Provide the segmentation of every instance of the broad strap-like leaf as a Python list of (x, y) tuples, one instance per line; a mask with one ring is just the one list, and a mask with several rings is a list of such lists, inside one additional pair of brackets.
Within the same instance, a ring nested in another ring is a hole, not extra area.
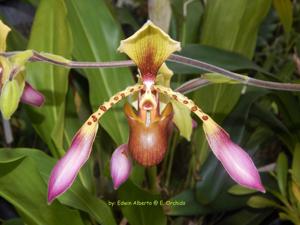
[[(87, 5), (85, 1), (70, 0), (66, 2), (68, 7), (68, 16), (72, 30), (74, 41), (74, 48), (73, 55), (77, 60), (88, 61), (108, 61), (124, 59), (125, 55), (116, 52), (122, 36), (120, 26), (114, 18), (106, 5), (105, 1), (91, 0)], [(94, 110), (98, 108), (100, 104), (107, 100), (115, 93), (124, 89), (128, 86), (133, 83), (132, 76), (128, 68), (124, 68), (120, 69), (90, 69), (82, 70), (89, 82), (90, 100), (92, 106)], [(126, 142), (128, 137), (128, 129), (126, 124), (126, 120), (123, 114), (121, 105), (117, 105), (109, 112), (104, 115), (100, 122), (103, 127), (118, 145)]]
[[(27, 67), (27, 79), (31, 85), (44, 94), (46, 101), (42, 108), (38, 108), (28, 107), (29, 116), (37, 132), (46, 143), (52, 152), (56, 157), (60, 156), (64, 153), (63, 148), (63, 135), (64, 125), (65, 103), (65, 98), (68, 86), (68, 69), (54, 66), (44, 63), (30, 63)], [(67, 19), (67, 10), (63, 0), (43, 0), (39, 5), (34, 21), (32, 29), (28, 48), (39, 51), (43, 51), (61, 55), (69, 59), (71, 55), (72, 42), (71, 35)]]

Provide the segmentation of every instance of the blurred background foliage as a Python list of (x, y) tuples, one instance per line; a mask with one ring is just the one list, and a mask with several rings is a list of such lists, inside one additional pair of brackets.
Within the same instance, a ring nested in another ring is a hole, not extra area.
[[(200, 125), (194, 129), (189, 142), (174, 129), (165, 160), (150, 172), (135, 164), (131, 177), (118, 191), (114, 191), (109, 173), (109, 160), (114, 148), (128, 140), (128, 128), (122, 109), (123, 102), (104, 115), (93, 149), (92, 156), (71, 188), (49, 207), (46, 202), (48, 176), (56, 160), (63, 155), (76, 131), (94, 109), (111, 95), (133, 83), (137, 72), (135, 68), (69, 70), (42, 63), (31, 63), (26, 68), (28, 81), (46, 96), (46, 104), (38, 109), (21, 105), (10, 121), (3, 121), (0, 131), (2, 148), (0, 152), (0, 221), (6, 225), (94, 225), (98, 224), (107, 225), (124, 224), (139, 225), (194, 224), (213, 225), (251, 225), (300, 224), (300, 97), (298, 93), (266, 90), (234, 84), (212, 84), (187, 94), (228, 131), (233, 139), (251, 154), (259, 167), (267, 193), (262, 195), (235, 185), (217, 160), (211, 154)], [(0, 18), (12, 28), (8, 41), (8, 51), (32, 49), (54, 53), (79, 61), (103, 61), (122, 60), (126, 57), (116, 51), (120, 40), (132, 34), (149, 18), (182, 44), (183, 48), (179, 54), (203, 61), (259, 79), (282, 82), (299, 82), (300, 70), (300, 3), (294, 0), (148, 0), (0, 0)], [(184, 66), (167, 63), (175, 73), (170, 84), (174, 88), (193, 78), (199, 77), (203, 72)], [(135, 201), (171, 200), (185, 203), (185, 205), (163, 206), (109, 206), (107, 201)], [(154, 173), (156, 180), (150, 180)]]

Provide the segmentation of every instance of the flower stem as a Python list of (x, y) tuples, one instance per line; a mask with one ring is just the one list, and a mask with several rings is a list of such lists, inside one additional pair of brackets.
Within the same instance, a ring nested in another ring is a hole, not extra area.
[[(106, 62), (96, 62), (72, 61), (64, 58), (64, 57), (57, 55), (48, 53), (38, 52), (33, 50), (33, 55), (34, 56), (30, 57), (29, 61), (34, 62), (44, 62), (52, 64), (59, 66), (63, 66), (69, 68), (111, 68), (124, 67), (135, 66), (134, 62), (131, 60), (110, 61)], [(0, 53), (0, 55), (7, 57), (8, 57), (21, 53), (21, 51), (16, 51), (12, 52), (8, 52)]]
[(200, 88), (206, 86), (210, 84), (213, 84), (209, 81), (201, 78), (197, 78), (188, 81), (182, 84), (182, 85), (175, 89), (175, 91), (185, 94), (187, 94)]
[(169, 156), (167, 170), (165, 186), (168, 187), (170, 182), (171, 172), (172, 167), (173, 163), (173, 160), (176, 146), (178, 141), (178, 136), (179, 138), (178, 132), (175, 131), (174, 134), (172, 141), (172, 142), (169, 154), (170, 154)]
[(149, 189), (150, 189), (152, 193), (157, 194), (155, 193), (159, 193), (157, 186), (157, 167), (155, 166), (154, 166), (147, 168), (146, 171), (148, 179), (149, 185)]
[[(284, 83), (268, 81), (265, 81), (238, 74), (214, 65), (201, 61), (178, 55), (173, 54), (169, 57), (168, 61), (170, 61), (200, 69), (210, 72), (217, 73), (221, 74), (233, 80), (239, 81), (241, 83), (247, 85), (269, 89), (279, 90), (294, 91), (300, 91), (300, 84), (292, 83)], [(73, 61), (65, 59), (61, 56), (48, 53), (43, 53), (32, 50), (33, 54), (29, 59), (29, 61), (36, 62), (45, 62), (60, 66), (71, 68), (111, 68), (124, 67), (135, 66), (135, 63), (131, 60), (112, 61), (104, 62), (91, 62)], [(189, 85), (189, 89), (194, 89), (198, 87), (208, 83), (204, 82), (202, 78), (198, 78), (200, 83), (196, 79), (191, 83)], [(20, 50), (15, 52), (8, 52), (0, 53), (1, 56), (9, 57), (18, 54), (22, 53)]]
[(266, 81), (261, 80), (238, 74), (227, 70), (220, 67), (216, 66), (197, 60), (178, 55), (173, 54), (169, 57), (168, 61), (170, 61), (178, 63), (183, 64), (200, 69), (210, 72), (217, 73), (221, 74), (229, 78), (240, 82), (240, 83), (252, 86), (264, 88), (269, 89), (279, 90), (294, 91), (300, 91), (300, 84), (289, 83), (285, 83)]

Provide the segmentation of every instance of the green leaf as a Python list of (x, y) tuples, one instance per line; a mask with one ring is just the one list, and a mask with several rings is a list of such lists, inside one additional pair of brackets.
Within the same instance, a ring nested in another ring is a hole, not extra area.
[(288, 33), (291, 31), (293, 20), (293, 8), (292, 1), (288, 0), (273, 0), (273, 4), (279, 16), (281, 22), (283, 26), (286, 33)]
[[(145, 191), (139, 188), (135, 185), (129, 180), (118, 190), (118, 195), (121, 202), (131, 204), (126, 206), (127, 205), (120, 206), (123, 214), (131, 225), (167, 225), (167, 220), (162, 208), (160, 205), (160, 201), (161, 199), (159, 195), (155, 195)], [(142, 206), (138, 205), (140, 201), (140, 203), (144, 203), (147, 205)], [(157, 201), (158, 205), (154, 205), (154, 201)]]
[(277, 174), (277, 179), (280, 191), (282, 195), (286, 196), (287, 194), (287, 184), (288, 166), (288, 162), (285, 154), (284, 153), (280, 153), (277, 160), (276, 170)]
[(198, 41), (199, 39), (200, 26), (202, 15), (203, 17), (204, 8), (201, 2), (199, 1), (172, 0), (171, 2), (172, 6), (172, 12), (173, 16), (174, 26), (176, 26), (176, 31), (174, 29), (170, 31), (173, 33), (177, 32), (176, 33), (176, 39), (178, 40), (184, 45), (187, 43), (194, 43)]
[(241, 225), (239, 224), (246, 225), (260, 225), (264, 224), (263, 222), (271, 215), (272, 211), (273, 210), (263, 210), (259, 212), (252, 210), (246, 209), (242, 209), (240, 210), (235, 211), (237, 212), (230, 213), (220, 220), (216, 225)]
[(185, 202), (185, 206), (171, 206), (169, 210), (166, 211), (167, 215), (176, 216), (186, 216), (204, 214), (208, 213), (212, 211), (209, 205), (202, 205), (198, 202), (196, 200), (194, 191), (190, 189), (188, 189), (171, 198), (170, 200), (173, 201), (183, 201)]
[(41, 1), (42, 0), (25, 0), (29, 3), (32, 4), (32, 5), (37, 7)]
[[(177, 54), (206, 62), (232, 71), (245, 70), (253, 70), (265, 73), (268, 73), (245, 56), (238, 53), (235, 53), (230, 50), (225, 50), (213, 47), (214, 46), (208, 46), (201, 44), (186, 44), (183, 48), (179, 53), (175, 53)], [(167, 64), (175, 73), (184, 74), (199, 74), (203, 71), (189, 66), (177, 64), (178, 63), (167, 62)], [(206, 70), (202, 72), (207, 72)]]
[(291, 220), (291, 218), (288, 214), (281, 212), (279, 214), (279, 218), (282, 220)]
[(300, 118), (298, 115), (298, 111), (299, 99), (294, 94), (286, 92), (274, 92), (272, 96), (274, 99), (277, 105), (278, 105), (279, 113), (281, 115), (280, 119), (285, 126), (291, 131), (290, 136), (285, 143), (292, 154), (294, 150), (294, 147), (298, 141), (300, 136), (300, 130), (294, 128), (297, 126), (295, 125), (300, 123)]
[(269, 199), (259, 196), (252, 196), (248, 201), (247, 203), (250, 207), (255, 208), (261, 208), (272, 207), (276, 207), (278, 206), (277, 203)]
[(295, 147), (293, 155), (292, 170), (292, 179), (296, 182), (299, 187), (300, 185), (300, 143), (297, 143)]
[(24, 225), (24, 224), (21, 219), (17, 218), (19, 219), (14, 219), (6, 220), (6, 221), (1, 224), (3, 225)]
[[(68, 15), (74, 38), (74, 49), (73, 54), (77, 60), (89, 61), (108, 61), (124, 59), (124, 55), (119, 54), (116, 50), (122, 36), (120, 26), (114, 19), (104, 1), (92, 0), (87, 5), (85, 1), (79, 1), (71, 0), (66, 2), (68, 9)], [(83, 70), (89, 82), (90, 94), (90, 101), (94, 110), (111, 96), (115, 93), (124, 89), (133, 83), (133, 80), (129, 68), (121, 68), (119, 69), (87, 69)], [(122, 106), (118, 105), (102, 117), (100, 123), (118, 145), (125, 143), (128, 137), (128, 130), (126, 120), (122, 112)]]
[(26, 49), (27, 44), (28, 40), (20, 33), (13, 28), (12, 29), (8, 36), (7, 41), (7, 51), (13, 51), (17, 50), (18, 51)]
[(300, 187), (297, 183), (293, 182), (292, 183), (292, 192), (296, 200), (297, 200), (298, 204), (300, 203)]
[[(189, 190), (191, 189), (186, 190), (175, 196), (169, 200), (174, 201), (184, 202), (186, 205), (176, 205), (172, 206), (166, 211), (167, 215), (178, 216), (204, 215), (218, 213), (218, 212), (222, 213), (233, 210), (238, 209), (245, 206), (248, 198), (248, 196), (232, 196), (227, 193), (227, 183), (225, 188), (222, 192), (214, 201), (204, 204), (200, 203), (196, 198), (194, 190)], [(218, 185), (217, 183), (213, 185)]]
[[(98, 223), (105, 225), (116, 225), (112, 212), (108, 205), (102, 200), (90, 194), (82, 185), (77, 178), (70, 189), (57, 199), (61, 202), (61, 203), (77, 209), (79, 209), (87, 213), (93, 217)], [(46, 204), (47, 200), (46, 196), (48, 179), (50, 173), (55, 163), (55, 160), (39, 150), (31, 149), (19, 148), (17, 149), (0, 149), (0, 163), (7, 163), (16, 161), (24, 158), (30, 160), (31, 165), (35, 165), (35, 170), (39, 172), (39, 177), (41, 177), (44, 189), (42, 192), (43, 196), (42, 201), (43, 204)], [(28, 171), (26, 167), (22, 170), (18, 171), (20, 176), (24, 176), (24, 177), (31, 176), (31, 171)], [(27, 195), (25, 190), (22, 194), (31, 199), (33, 194)], [(52, 205), (60, 205), (56, 200)], [(35, 190), (34, 183), (31, 189)], [(66, 221), (63, 218), (62, 221)], [(49, 224), (45, 223), (40, 223), (43, 224)], [(23, 175), (26, 174), (27, 176)]]
[(62, 205), (57, 203), (50, 206), (47, 203), (46, 197), (47, 191), (47, 187), (36, 167), (34, 161), (29, 158), (19, 158), (14, 161), (8, 162), (0, 162), (0, 195), (12, 204), (13, 204), (26, 224), (37, 225), (43, 224), (52, 225), (64, 224), (61, 221), (68, 221), (68, 223), (76, 225), (83, 225), (83, 223), (78, 212)]
[[(46, 143), (54, 156), (58, 157), (64, 154), (63, 147), (63, 138), (65, 106), (65, 100), (68, 84), (68, 69), (54, 66), (44, 63), (32, 63), (27, 66), (27, 79), (31, 84), (45, 95), (46, 99), (46, 103), (40, 108), (26, 107), (33, 125), (37, 132)], [(70, 59), (72, 45), (71, 36), (66, 16), (67, 12), (66, 7), (63, 0), (43, 0), (39, 5), (34, 21), (32, 29), (28, 48), (60, 55)]]
[(246, 0), (232, 0), (226, 1), (212, 0), (207, 2), (203, 26), (201, 36), (201, 43), (223, 49), (230, 50), (243, 55), (249, 58), (252, 58), (255, 48), (257, 35), (260, 25), (270, 9), (271, 4), (271, 0), (267, 0), (263, 1), (259, 0), (254, 0), (250, 1)]
[(255, 193), (258, 191), (251, 189), (249, 189), (245, 187), (239, 185), (235, 185), (231, 187), (228, 191), (230, 194), (237, 195), (246, 195)]

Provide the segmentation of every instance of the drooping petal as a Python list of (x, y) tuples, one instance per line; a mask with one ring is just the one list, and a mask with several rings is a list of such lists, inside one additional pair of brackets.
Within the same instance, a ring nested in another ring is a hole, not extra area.
[(7, 26), (0, 20), (0, 52), (4, 52), (6, 49), (6, 40), (7, 36), (11, 29)]
[(163, 31), (158, 27), (154, 25), (150, 20), (146, 24), (130, 37), (122, 41), (118, 50), (127, 54), (136, 64), (140, 71), (144, 84), (148, 82), (153, 84), (158, 71), (158, 70), (167, 58), (175, 51), (180, 51), (180, 43), (170, 38), (170, 36)]
[(45, 100), (44, 95), (33, 88), (30, 84), (26, 82), (25, 85), (23, 93), (21, 97), (21, 101), (24, 103), (35, 106), (39, 106), (43, 105), (43, 104)]
[(220, 161), (230, 176), (235, 181), (239, 184), (248, 188), (255, 189), (262, 192), (266, 192), (261, 182), (259, 174), (252, 160), (248, 154), (239, 146), (231, 141), (229, 135), (217, 124), (209, 117), (207, 116), (206, 120), (203, 123), (203, 127), (210, 147), (215, 155)]
[(113, 181), (113, 185), (115, 190), (119, 188), (119, 186), (125, 182), (128, 178), (130, 174), (132, 165), (131, 166), (131, 161), (129, 158), (128, 144), (122, 144), (113, 152), (112, 157), (110, 163), (110, 168), (111, 176)]
[(62, 194), (71, 186), (75, 179), (80, 169), (88, 159), (90, 155), (92, 149), (92, 145), (94, 141), (97, 132), (98, 126), (98, 122), (86, 122), (76, 134), (73, 139), (70, 147), (66, 154), (59, 160), (53, 169), (51, 173), (48, 185), (48, 203), (50, 203), (58, 196)]

